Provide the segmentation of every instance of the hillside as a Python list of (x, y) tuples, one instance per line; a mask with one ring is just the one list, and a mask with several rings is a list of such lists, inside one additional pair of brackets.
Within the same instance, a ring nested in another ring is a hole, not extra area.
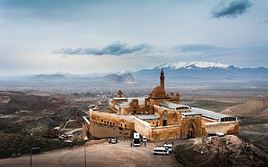
[(224, 110), (221, 113), (233, 115), (238, 116), (240, 123), (240, 128), (239, 137), (246, 139), (258, 146), (262, 148), (264, 151), (268, 152), (268, 133), (267, 135), (268, 129), (268, 99), (267, 97), (263, 97), (261, 98), (257, 98), (253, 99), (241, 104), (235, 105)]
[(268, 99), (267, 97), (265, 98), (258, 98), (251, 100), (247, 101), (247, 102), (230, 107), (222, 111), (221, 113), (226, 114), (238, 116), (245, 117), (251, 117), (264, 118), (268, 118)]

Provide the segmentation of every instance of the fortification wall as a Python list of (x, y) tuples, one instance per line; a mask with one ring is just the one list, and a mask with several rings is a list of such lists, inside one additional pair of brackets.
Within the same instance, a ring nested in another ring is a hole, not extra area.
[(132, 129), (128, 129), (124, 128), (116, 127), (108, 125), (100, 124), (95, 122), (91, 122), (90, 127), (90, 134), (94, 137), (98, 138), (115, 137), (132, 137), (133, 131)]
[(101, 124), (109, 125), (123, 128), (132, 129), (133, 131), (134, 127), (135, 117), (131, 115), (120, 115), (116, 114), (106, 113), (95, 111), (94, 111), (90, 113), (90, 122), (94, 121), (95, 122)]
[(151, 127), (149, 123), (141, 120), (139, 119), (135, 119), (135, 131), (136, 131), (147, 138), (152, 141), (159, 141), (175, 139), (180, 135), (179, 132), (179, 126), (177, 125), (166, 126), (158, 127)]
[(162, 123), (165, 118), (166, 120), (168, 125), (172, 125), (179, 124), (180, 120), (181, 120), (181, 116), (180, 113), (171, 109), (164, 108), (156, 105), (154, 105), (155, 114), (159, 117), (160, 117), (160, 122), (162, 126)]
[(208, 133), (223, 132), (225, 134), (232, 134), (239, 133), (239, 125), (238, 121), (233, 121), (229, 122), (220, 122), (206, 123), (205, 126), (206, 132)]
[(151, 140), (154, 141), (160, 141), (176, 139), (180, 136), (179, 131), (180, 133), (179, 129), (179, 126), (177, 125), (170, 125), (172, 126), (157, 127), (153, 127), (152, 129), (151, 136)]
[(152, 134), (151, 129), (151, 127), (149, 123), (139, 119), (135, 119), (135, 125), (134, 130), (141, 134), (141, 135), (147, 137), (145, 138), (151, 139), (151, 132)]

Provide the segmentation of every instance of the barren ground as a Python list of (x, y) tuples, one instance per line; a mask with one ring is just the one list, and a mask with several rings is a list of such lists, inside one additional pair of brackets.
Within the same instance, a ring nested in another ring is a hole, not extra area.
[[(146, 147), (143, 146), (139, 147), (130, 147), (130, 140), (121, 141), (117, 144), (108, 144), (107, 142), (99, 144), (89, 145), (91, 146), (83, 146), (71, 149), (65, 149), (52, 151), (32, 156), (33, 167), (73, 167), (84, 166), (84, 148), (86, 147), (87, 167), (104, 167), (108, 166), (113, 167), (152, 167), (150, 166), (159, 167), (163, 167), (167, 166), (171, 167), (177, 165), (171, 156), (165, 156), (153, 155), (152, 151), (155, 144), (153, 143), (147, 143)], [(29, 166), (29, 154), (21, 157), (16, 158), (0, 159), (0, 167), (22, 167)]]

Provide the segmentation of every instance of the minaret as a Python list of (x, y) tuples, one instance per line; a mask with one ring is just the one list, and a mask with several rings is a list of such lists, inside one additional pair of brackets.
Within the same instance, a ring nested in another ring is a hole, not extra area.
[(161, 69), (160, 80), (160, 87), (164, 90), (165, 90), (165, 86), (164, 83), (165, 78), (163, 69)]

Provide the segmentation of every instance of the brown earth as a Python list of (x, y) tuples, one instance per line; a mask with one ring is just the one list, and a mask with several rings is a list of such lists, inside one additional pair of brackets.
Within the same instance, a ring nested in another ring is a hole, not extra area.
[(255, 98), (253, 99), (237, 105), (232, 106), (222, 111), (221, 113), (237, 116), (239, 118), (240, 124), (240, 128), (239, 137), (248, 140), (252, 143), (261, 148), (265, 151), (268, 152), (268, 97), (258, 97), (260, 98)]
[[(69, 149), (65, 149), (48, 152), (42, 154), (36, 155), (32, 157), (33, 166), (44, 167), (73, 167), (84, 166), (85, 162), (84, 153), (84, 149), (86, 149), (86, 161), (87, 167), (108, 167), (106, 166), (115, 167), (152, 167), (150, 166), (159, 167), (174, 167), (178, 166), (171, 156), (163, 156), (153, 155), (153, 147), (156, 145), (153, 143), (147, 143), (146, 147), (143, 146), (139, 147), (130, 147), (130, 140), (121, 141), (117, 144), (108, 144), (107, 142)], [(24, 167), (29, 165), (29, 156), (23, 156), (23, 157), (4, 159), (0, 160), (0, 166), (7, 167)]]
[(188, 140), (183, 141), (178, 143), (177, 147), (175, 149), (174, 155), (178, 162), (179, 162), (185, 166), (194, 167), (192, 166), (205, 167), (209, 166), (214, 167), (236, 166), (239, 167), (255, 167), (263, 166), (267, 165), (267, 154), (253, 145), (249, 143), (244, 141), (233, 135), (228, 135), (224, 137), (204, 138), (199, 138)]
[(250, 100), (244, 103), (235, 105), (224, 110), (220, 113), (226, 114), (238, 116), (243, 117), (249, 117), (264, 118), (268, 119), (268, 98), (266, 97), (262, 97), (264, 98), (256, 98), (252, 100)]
[[(20, 148), (20, 153), (28, 153), (31, 145), (42, 146), (42, 150), (48, 150), (70, 146), (62, 141), (57, 140), (60, 132), (53, 129), (56, 127), (63, 127), (66, 122), (71, 119), (76, 120), (68, 124), (67, 128), (80, 128), (82, 124), (82, 116), (86, 115), (84, 111), (88, 111), (88, 104), (97, 104), (99, 97), (93, 97), (89, 94), (80, 94), (62, 95), (37, 92), (30, 92), (0, 91), (0, 134), (1, 138), (0, 149), (0, 158), (9, 157)], [(32, 145), (31, 141), (35, 141)]]

